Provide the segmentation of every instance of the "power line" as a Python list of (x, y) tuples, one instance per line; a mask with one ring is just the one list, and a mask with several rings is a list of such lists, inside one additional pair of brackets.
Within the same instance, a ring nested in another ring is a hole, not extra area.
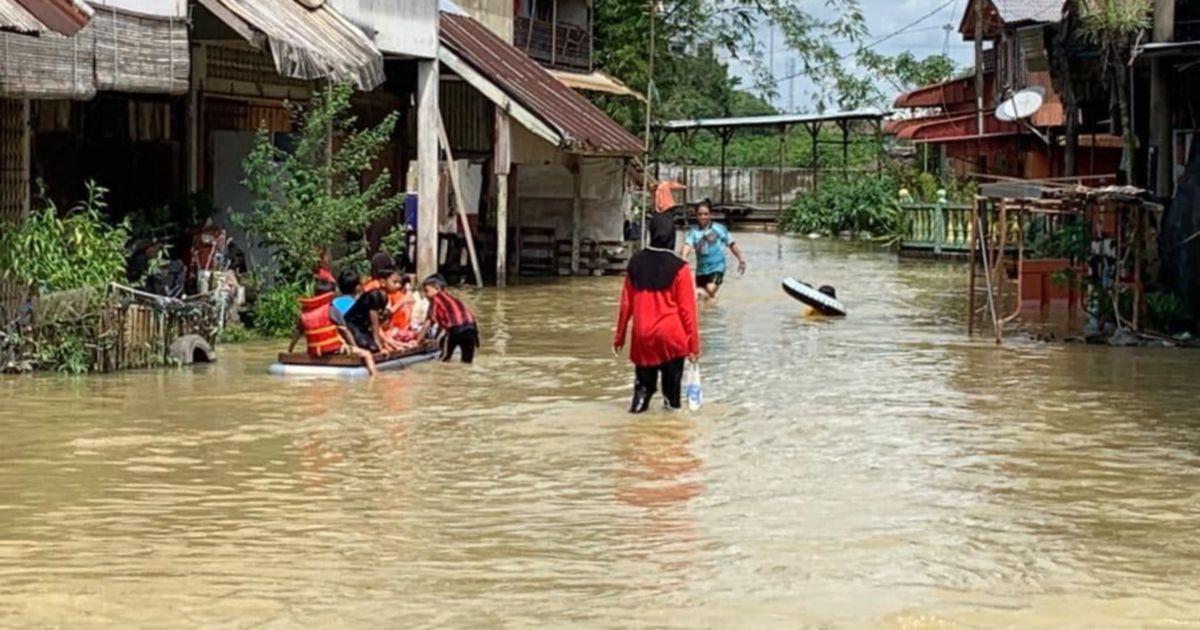
[[(873, 41), (865, 46), (861, 47), (853, 52), (847, 53), (841, 56), (839, 60), (845, 60), (855, 55), (862, 50), (869, 50), (897, 36), (910, 32), (916, 32), (929, 29), (915, 29), (916, 26), (954, 4), (959, 0), (948, 0), (933, 10), (901, 28)], [(775, 80), (786, 80), (793, 77), (790, 76), (775, 78)], [(942, 28), (940, 26), (933, 28)]]
[[(870, 49), (899, 35), (903, 34), (922, 22), (930, 18), (958, 1), (959, 0), (949, 0), (930, 12), (917, 19), (905, 26), (885, 36), (874, 41), (866, 46), (865, 49)], [(841, 58), (844, 60), (856, 53), (849, 53)]]

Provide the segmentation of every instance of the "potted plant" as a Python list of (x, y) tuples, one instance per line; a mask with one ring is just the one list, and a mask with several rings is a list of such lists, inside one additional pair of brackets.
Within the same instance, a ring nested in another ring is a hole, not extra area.
[(1027, 231), (1031, 238), (1026, 257), (1022, 260), (1018, 271), (1023, 308), (1065, 308), (1072, 311), (1082, 302), (1083, 296), (1081, 277), (1087, 272), (1084, 263), (1090, 250), (1091, 241), (1088, 224), (1083, 217), (1066, 217), (1056, 226), (1050, 225), (1050, 217), (1044, 217), (1041, 221), (1033, 219)]

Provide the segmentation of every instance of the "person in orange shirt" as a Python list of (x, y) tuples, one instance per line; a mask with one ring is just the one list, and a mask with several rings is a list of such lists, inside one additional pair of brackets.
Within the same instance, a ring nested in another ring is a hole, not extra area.
[(407, 275), (401, 275), (399, 283), (391, 288), (385, 288), (381, 276), (386, 270), (389, 274), (395, 268), (393, 259), (385, 253), (378, 253), (371, 258), (372, 277), (364, 280), (362, 284), (363, 295), (375, 289), (384, 289), (387, 297), (387, 316), (381, 323), (389, 339), (401, 343), (411, 342), (416, 337), (410, 329), (412, 308), (414, 300), (411, 290), (411, 278)]

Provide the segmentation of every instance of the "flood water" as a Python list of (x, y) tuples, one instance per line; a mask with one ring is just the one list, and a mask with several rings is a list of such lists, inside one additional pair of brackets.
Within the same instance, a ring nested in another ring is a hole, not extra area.
[[(633, 373), (608, 350), (620, 279), (583, 279), (467, 295), (481, 314), (484, 347), (475, 367), (425, 364), (371, 381), (288, 380), (264, 374), (277, 346), (227, 346), (217, 366), (83, 378), (44, 376), (0, 380), (0, 627), (341, 627), (986, 628), (1171, 628), (1200, 626), (1200, 352), (1063, 347), (1013, 340), (1002, 348), (963, 335), (965, 268), (898, 260), (886, 251), (847, 244), (743, 234), (751, 272), (727, 282), (719, 305), (702, 311), (706, 405), (700, 413), (624, 413)], [(808, 320), (777, 285), (784, 274), (835, 285), (852, 314), (840, 322)]]

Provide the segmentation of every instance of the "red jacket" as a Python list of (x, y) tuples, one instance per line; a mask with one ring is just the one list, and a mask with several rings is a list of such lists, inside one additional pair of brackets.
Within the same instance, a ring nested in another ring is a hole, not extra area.
[(700, 349), (695, 289), (691, 268), (684, 264), (679, 270), (671, 286), (664, 291), (648, 291), (635, 289), (628, 278), (625, 279), (614, 338), (614, 346), (623, 346), (629, 321), (634, 320), (630, 348), (630, 358), (637, 367), (650, 367), (698, 353)]

